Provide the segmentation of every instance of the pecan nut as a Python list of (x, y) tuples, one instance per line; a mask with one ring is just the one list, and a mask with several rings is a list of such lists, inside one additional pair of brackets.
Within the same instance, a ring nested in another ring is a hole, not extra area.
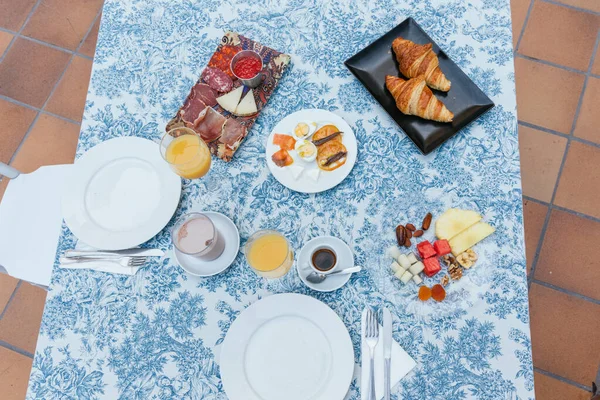
[(426, 231), (427, 230), (428, 230), (431, 224), (432, 220), (432, 215), (431, 213), (427, 213), (423, 220), (422, 225), (422, 230)]
[(405, 242), (405, 230), (404, 226), (400, 225), (398, 225), (395, 230), (397, 242), (399, 246), (403, 246)]

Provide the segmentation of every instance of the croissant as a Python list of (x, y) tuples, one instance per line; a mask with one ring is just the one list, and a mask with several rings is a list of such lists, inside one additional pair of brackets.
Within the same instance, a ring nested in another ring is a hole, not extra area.
[(422, 75), (405, 81), (397, 77), (386, 75), (386, 86), (393, 96), (396, 102), (397, 107), (403, 114), (418, 116), (425, 119), (443, 122), (451, 122), (454, 116), (446, 107), (433, 93), (426, 85), (425, 79)]
[(413, 78), (424, 74), (427, 85), (432, 88), (443, 91), (449, 91), (452, 83), (447, 79), (439, 67), (439, 61), (437, 55), (433, 52), (431, 43), (424, 45), (419, 45), (409, 40), (398, 37), (393, 41), (392, 46), (394, 52), (399, 63), (400, 72), (405, 76), (409, 78)]

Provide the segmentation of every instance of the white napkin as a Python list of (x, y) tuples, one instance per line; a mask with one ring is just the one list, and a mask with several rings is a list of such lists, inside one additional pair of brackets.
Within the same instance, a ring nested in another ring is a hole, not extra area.
[[(68, 261), (61, 257), (60, 268), (73, 269), (90, 269), (98, 271), (116, 274), (135, 275), (139, 269), (143, 267), (126, 267), (116, 262), (108, 261), (93, 261), (81, 263), (82, 262), (77, 263), (72, 261)], [(79, 241), (75, 247), (76, 250), (96, 250), (96, 249)]]
[[(407, 374), (417, 365), (412, 357), (402, 349), (398, 343), (392, 340), (391, 365), (391, 384), (392, 388)], [(375, 370), (375, 387), (376, 399), (382, 399), (384, 395), (384, 368), (383, 345), (383, 327), (379, 324), (379, 340), (375, 348), (375, 358), (374, 362)], [(369, 355), (369, 347), (363, 338), (361, 345), (362, 360), (361, 371), (361, 399), (364, 400), (368, 399), (368, 390), (370, 370)], [(365, 309), (362, 314), (361, 323), (361, 337), (364, 338), (365, 322), (367, 310)]]

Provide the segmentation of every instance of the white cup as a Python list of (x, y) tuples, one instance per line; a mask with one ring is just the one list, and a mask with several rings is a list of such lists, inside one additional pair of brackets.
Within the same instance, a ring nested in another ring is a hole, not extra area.
[[(330, 246), (326, 245), (322, 245), (315, 248), (311, 253), (309, 261), (309, 265), (312, 270), (318, 273), (323, 274), (328, 274), (332, 272), (337, 269), (338, 263), (338, 257), (336, 251)], [(323, 258), (319, 257), (317, 253), (325, 255), (330, 255), (326, 253), (333, 253), (333, 265), (329, 268), (324, 270), (319, 268), (315, 265), (315, 261), (318, 262), (320, 258), (323, 265)], [(316, 253), (317, 255), (317, 259), (315, 259)]]

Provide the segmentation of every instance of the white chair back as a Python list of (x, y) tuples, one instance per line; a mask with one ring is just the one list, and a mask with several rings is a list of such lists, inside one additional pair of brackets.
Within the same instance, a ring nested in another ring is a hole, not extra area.
[(58, 165), (42, 167), (29, 174), (21, 173), (12, 167), (0, 162), (0, 175), (11, 179), (0, 203), (0, 266), (15, 278), (22, 279), (41, 286), (48, 286), (49, 284), (62, 224), (61, 196), (72, 165)]

